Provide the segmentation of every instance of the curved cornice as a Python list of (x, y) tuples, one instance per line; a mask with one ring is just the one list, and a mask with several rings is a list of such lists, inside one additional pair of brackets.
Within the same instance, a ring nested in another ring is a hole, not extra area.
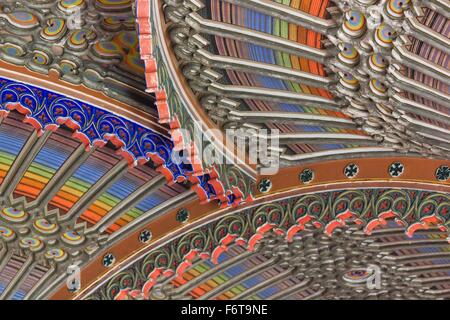
[(29, 70), (25, 67), (21, 66), (17, 66), (0, 60), (0, 74), (7, 78), (28, 84), (33, 84), (51, 91), (76, 99), (82, 100), (86, 102), (106, 109), (113, 113), (151, 128), (166, 137), (170, 138), (167, 127), (158, 123), (156, 116), (150, 112), (145, 112), (108, 96), (102, 92), (89, 88), (83, 85), (78, 85), (70, 83), (60, 79), (58, 73), (50, 71), (48, 75), (37, 73)]
[[(118, 243), (99, 254), (82, 272), (82, 277), (86, 283), (78, 294), (71, 294), (63, 286), (50, 296), (55, 299), (76, 299), (84, 297), (120, 270), (126, 268), (149, 252), (166, 244), (175, 238), (195, 228), (240, 211), (249, 209), (263, 204), (303, 195), (338, 190), (351, 190), (385, 188), (427, 190), (446, 194), (450, 194), (450, 184), (449, 180), (438, 181), (436, 177), (437, 169), (449, 165), (448, 161), (444, 161), (403, 157), (375, 159), (355, 159), (351, 161), (359, 167), (358, 176), (352, 179), (346, 178), (342, 171), (349, 164), (347, 160), (329, 161), (315, 164), (307, 168), (303, 167), (287, 168), (283, 175), (269, 178), (272, 185), (268, 192), (256, 192), (256, 199), (252, 203), (242, 206), (238, 209), (219, 209), (211, 203), (203, 205), (192, 202), (172, 210), (166, 215), (145, 225), (141, 225), (141, 230), (150, 230), (154, 235), (151, 242), (144, 244), (139, 241), (139, 231), (129, 234)], [(397, 178), (393, 178), (389, 173), (389, 165), (395, 162), (399, 162), (404, 165), (405, 170), (403, 174)], [(108, 253), (112, 253), (116, 258), (117, 263), (110, 269), (102, 265), (103, 256)], [(310, 168), (314, 173), (314, 180), (305, 184), (299, 180), (299, 176), (304, 170)], [(187, 224), (177, 221), (176, 215), (182, 209), (186, 209), (191, 213)], [(260, 182), (267, 178), (263, 177)]]
[[(404, 227), (407, 235), (411, 236), (418, 230), (434, 227), (448, 234), (448, 218), (446, 214), (450, 207), (449, 193), (429, 192), (434, 188), (417, 184), (402, 188), (402, 183), (392, 184), (374, 182), (370, 184), (356, 183), (349, 189), (345, 189), (349, 185), (337, 185), (324, 191), (316, 188), (280, 195), (276, 197), (262, 197), (244, 208), (217, 212), (199, 219), (163, 238), (157, 240), (146, 249), (135, 252), (126, 261), (122, 261), (97, 280), (92, 287), (85, 289), (71, 298), (83, 299), (99, 288), (116, 290), (112, 297), (120, 299), (129, 292), (148, 299), (148, 292), (161, 276), (182, 275), (185, 269), (190, 266), (194, 258), (209, 259), (214, 263), (222, 252), (226, 251), (228, 246), (237, 243), (252, 251), (267, 232), (272, 231), (285, 237), (288, 242), (300, 231), (310, 224), (331, 236), (335, 230), (344, 227), (349, 223), (355, 223), (363, 226), (366, 233), (370, 234), (378, 227), (386, 224), (388, 219), (394, 219), (398, 225)], [(106, 281), (114, 281), (129, 273), (139, 278), (134, 268), (142, 272), (142, 260), (154, 268), (145, 269), (147, 277), (135, 287), (124, 285), (118, 288), (111, 283), (105, 286)], [(193, 236), (201, 233), (214, 239), (203, 239), (200, 249), (190, 242), (190, 232)], [(295, 204), (295, 219), (287, 221), (282, 208), (289, 208), (292, 199)], [(149, 257), (158, 258), (160, 254), (165, 256), (166, 266), (159, 265)], [(62, 289), (52, 296), (53, 299), (70, 298)], [(232, 221), (241, 221), (241, 230), (234, 232), (231, 227)], [(434, 204), (433, 197), (445, 198), (428, 211), (427, 206)], [(418, 194), (419, 190), (426, 190), (423, 197), (409, 198)], [(412, 192), (405, 199), (394, 194)], [(276, 215), (277, 222), (271, 221), (272, 214)], [(115, 249), (107, 251), (117, 257)], [(101, 260), (93, 265), (100, 269)], [(223, 221), (225, 230), (219, 230)], [(402, 207), (396, 207), (403, 199)], [(182, 249), (176, 244), (188, 246)], [(262, 214), (264, 219), (257, 219)], [(365, 198), (366, 190), (369, 195)], [(319, 209), (314, 209), (317, 204)], [(136, 239), (140, 236), (135, 234)]]
[[(174, 55), (167, 39), (167, 27), (163, 18), (162, 5), (159, 1), (150, 1), (145, 0), (136, 2), (136, 14), (139, 27), (139, 36), (142, 58), (145, 62), (145, 67), (148, 92), (155, 92), (157, 106), (160, 118), (160, 123), (168, 123), (176, 150), (186, 150), (196, 175), (205, 174), (209, 176), (209, 184), (213, 187), (216, 195), (212, 199), (219, 199), (222, 205), (236, 205), (243, 201), (252, 201), (251, 191), (253, 182), (256, 177), (255, 168), (234, 155), (238, 154), (234, 148), (225, 143), (223, 135), (217, 135), (218, 128), (206, 114), (204, 110), (200, 107), (197, 99), (186, 83), (186, 79), (182, 77)], [(196, 131), (195, 126), (202, 133), (209, 129), (217, 129), (210, 131), (213, 138), (207, 137), (207, 141), (203, 141), (202, 151), (209, 144), (213, 145), (215, 150), (226, 159), (226, 163), (238, 162), (233, 165), (223, 163), (213, 167), (206, 167), (202, 155), (198, 159), (198, 149), (193, 142), (185, 137), (179, 129), (187, 129), (190, 133), (191, 137), (195, 137)], [(237, 179), (232, 182), (229, 176), (237, 175)], [(240, 180), (242, 184), (238, 184), (236, 180)]]
[[(232, 0), (204, 2), (153, 1), (138, 1), (143, 10), (141, 22), (155, 29), (154, 36), (163, 49), (145, 57), (149, 62), (148, 75), (153, 78), (149, 83), (156, 91), (162, 82), (156, 69), (167, 66), (168, 72), (185, 94), (192, 97), (187, 103), (187, 110), (206, 114), (204, 108), (213, 111), (201, 119), (208, 127), (212, 119), (219, 119), (225, 126), (282, 128), (282, 134), (296, 134), (290, 139), (284, 139), (279, 150), (283, 165), (295, 165), (304, 160), (332, 158), (335, 151), (339, 157), (352, 157), (364, 155), (417, 154), (433, 157), (444, 157), (449, 145), (445, 117), (439, 117), (439, 108), (430, 104), (439, 103), (445, 108), (447, 94), (439, 83), (446, 78), (445, 66), (438, 64), (439, 53), (429, 56), (410, 47), (412, 42), (422, 41), (428, 46), (442, 49), (445, 38), (441, 16), (435, 24), (430, 17), (443, 11), (435, 2), (410, 1), (402, 3), (391, 1), (374, 1), (364, 2), (352, 0), (347, 3), (308, 2), (299, 6), (298, 2), (274, 4), (269, 1), (236, 1)], [(300, 127), (310, 125), (307, 119), (296, 118), (286, 124), (282, 115), (255, 121), (257, 113), (269, 110), (276, 114), (276, 109), (290, 109), (293, 114), (315, 113), (336, 111), (337, 119), (349, 117), (352, 127), (340, 130), (333, 121), (316, 118), (312, 129)], [(316, 147), (331, 141), (320, 140), (320, 133), (310, 131), (347, 133), (334, 141), (339, 146)], [(167, 95), (160, 95), (161, 120), (170, 122), (172, 103), (167, 101)], [(305, 64), (313, 57), (329, 57), (315, 68), (304, 68), (298, 65), (299, 56)], [(241, 100), (251, 105), (252, 112), (237, 118), (232, 110), (236, 110)], [(254, 10), (254, 19), (268, 19), (267, 28), (246, 18), (247, 9)], [(352, 141), (346, 130), (352, 130), (366, 137), (357, 141)], [(297, 26), (308, 31), (308, 35), (297, 36)], [(186, 124), (174, 121), (175, 129), (186, 128)], [(426, 31), (430, 36), (407, 39)], [(357, 30), (352, 30), (351, 21), (358, 21)], [(422, 6), (429, 7), (439, 11), (428, 13)], [(306, 94), (305, 91), (320, 92), (324, 95)], [(252, 50), (253, 46), (263, 46), (265, 50)], [(304, 91), (312, 83), (318, 87)], [(272, 80), (260, 80), (255, 74)], [(219, 80), (226, 74), (226, 84)], [(320, 25), (331, 27), (326, 32)], [(280, 108), (282, 103), (294, 105)], [(267, 84), (280, 81), (281, 85)], [(286, 16), (279, 16), (284, 9)], [(426, 75), (428, 79), (421, 79), (421, 75)], [(275, 109), (270, 105), (279, 103)]]
[[(41, 133), (45, 130), (53, 130), (63, 123), (76, 131), (74, 136), (78, 138), (87, 146), (102, 145), (110, 141), (119, 148), (118, 152), (122, 154), (132, 166), (150, 160), (154, 162), (160, 172), (165, 175), (169, 183), (182, 182), (188, 180), (193, 183), (192, 188), (197, 194), (202, 202), (206, 202), (217, 196), (211, 190), (210, 185), (221, 186), (221, 182), (216, 182), (217, 175), (216, 171), (206, 176), (200, 176), (194, 175), (191, 168), (183, 164), (174, 164), (172, 157), (172, 152), (174, 145), (166, 127), (156, 122), (154, 116), (115, 100), (97, 91), (87, 88), (82, 85), (74, 85), (58, 79), (55, 75), (42, 75), (29, 71), (24, 67), (20, 67), (0, 62), (0, 70), (3, 74), (1, 107), (3, 111), (3, 116), (7, 115), (8, 110), (14, 109), (28, 116), (24, 119), (30, 123)], [(3, 92), (5, 87), (16, 85), (23, 91), (18, 91), (14, 89), (9, 93), (13, 96), (6, 97)], [(82, 122), (78, 122), (68, 115), (74, 112), (82, 114)], [(119, 121), (103, 126), (102, 119), (106, 116)], [(64, 100), (59, 111), (54, 108), (55, 101), (50, 102), (50, 95), (53, 100)], [(160, 140), (156, 144), (145, 138), (149, 134)], [(27, 106), (23, 101), (26, 97), (30, 97), (31, 105)], [(160, 143), (166, 147), (158, 149)], [(230, 199), (226, 198), (225, 203)]]

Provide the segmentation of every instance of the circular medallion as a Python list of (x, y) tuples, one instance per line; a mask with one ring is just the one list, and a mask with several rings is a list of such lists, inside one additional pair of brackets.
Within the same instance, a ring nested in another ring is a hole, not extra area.
[(258, 188), (260, 192), (265, 193), (269, 192), (272, 187), (272, 183), (270, 179), (263, 179), (259, 182), (258, 187)]
[(366, 20), (364, 15), (360, 12), (353, 10), (348, 12), (345, 15), (345, 20), (343, 25), (343, 29), (345, 33), (353, 37), (359, 37), (363, 35), (366, 29)]
[(338, 55), (339, 60), (344, 63), (347, 64), (352, 65), (356, 64), (359, 60), (359, 54), (355, 47), (352, 44), (348, 43), (343, 43), (339, 45), (339, 49), (341, 50)]
[(394, 29), (390, 26), (384, 23), (383, 23), (376, 29), (375, 34), (375, 40), (377, 44), (383, 47), (391, 47), (396, 36), (397, 35)]
[(33, 237), (24, 237), (26, 238), (22, 238), (19, 242), (20, 247), (25, 248), (23, 249), (28, 249), (34, 252), (41, 250), (43, 248), (44, 244), (40, 239)]
[(362, 268), (358, 268), (356, 269), (352, 269), (347, 272), (343, 275), (343, 280), (351, 284), (359, 284), (366, 283), (367, 281), (373, 273), (373, 270), (366, 269)]
[(152, 239), (152, 235), (151, 231), (147, 230), (143, 230), (140, 234), (139, 237), (139, 241), (143, 243), (147, 243), (148, 242)]
[(5, 208), (1, 211), (0, 215), (7, 220), (16, 223), (18, 223), (26, 221), (28, 217), (28, 215), (26, 212), (12, 208)]
[(52, 249), (51, 249), (45, 252), (45, 257), (48, 259), (52, 259), (58, 262), (62, 262), (63, 261), (67, 258), (67, 254), (64, 250), (56, 248)]
[(381, 54), (377, 53), (369, 57), (369, 66), (373, 71), (378, 72), (385, 72), (388, 65), (387, 61), (386, 60)]
[(314, 178), (314, 171), (311, 171), (313, 170), (307, 168), (302, 171), (299, 176), (300, 181), (304, 184), (307, 184), (311, 182)]
[(70, 245), (78, 245), (82, 243), (83, 243), (84, 239), (85, 239), (83, 235), (78, 234), (76, 231), (71, 230), (66, 232), (61, 235), (61, 239), (66, 243)]
[(404, 165), (403, 164), (399, 162), (395, 162), (390, 165), (388, 170), (389, 174), (393, 177), (398, 177), (404, 173), (405, 169)]
[(116, 260), (114, 255), (110, 253), (108, 253), (103, 257), (102, 264), (106, 267), (110, 267), (114, 264)]
[(190, 213), (189, 212), (187, 209), (181, 209), (177, 212), (176, 216), (176, 220), (179, 222), (184, 223), (188, 221)]
[(14, 239), (15, 237), (15, 233), (12, 229), (2, 226), (0, 226), (0, 237), (1, 237), (6, 241), (10, 241)]
[(438, 168), (437, 169), (435, 173), (436, 179), (439, 181), (447, 181), (450, 177), (450, 168), (447, 166), (443, 165)]
[(359, 168), (356, 164), (352, 163), (351, 163), (347, 165), (344, 170), (344, 175), (348, 178), (353, 178), (357, 176), (359, 172)]
[(49, 222), (45, 219), (39, 219), (35, 221), (34, 221), (33, 225), (36, 230), (44, 234), (51, 234), (55, 233), (58, 229), (58, 226), (55, 224)]

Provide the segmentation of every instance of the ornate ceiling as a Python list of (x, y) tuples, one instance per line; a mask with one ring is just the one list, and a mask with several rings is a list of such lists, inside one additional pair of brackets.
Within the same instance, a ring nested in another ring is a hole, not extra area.
[[(445, 1), (350, 0), (346, 1), (311, 0), (65, 0), (5, 1), (0, 4), (0, 299), (253, 299), (448, 299), (450, 295), (450, 168), (449, 58), (449, 4)], [(233, 163), (209, 163), (201, 154), (206, 148), (229, 159), (237, 147), (222, 140), (225, 129), (245, 129), (251, 138), (256, 129), (269, 129), (279, 141), (274, 162), (267, 162), (258, 149), (256, 164), (250, 163), (245, 155)], [(67, 280), (73, 267), (80, 270), (80, 288), (68, 289)], [(179, 164), (171, 156), (173, 152), (187, 156), (188, 162)], [(273, 164), (281, 166), (275, 176), (263, 171)], [(199, 142), (188, 138), (198, 133), (212, 132)], [(381, 277), (375, 288), (365, 284), (376, 275)]]

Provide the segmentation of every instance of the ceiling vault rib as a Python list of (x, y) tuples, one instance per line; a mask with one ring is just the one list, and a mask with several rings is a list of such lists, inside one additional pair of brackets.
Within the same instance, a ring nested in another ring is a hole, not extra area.
[(36, 200), (35, 200), (25, 207), (26, 209), (30, 211), (36, 208), (40, 210), (53, 198), (60, 189), (73, 174), (84, 162), (96, 149), (98, 147), (91, 147), (89, 151), (86, 152), (86, 146), (82, 143), (71, 155), (64, 163), (62, 167), (60, 168), (46, 185), (39, 195)]
[(297, 154), (293, 155), (283, 154), (280, 157), (281, 159), (291, 161), (301, 161), (309, 159), (316, 159), (321, 157), (334, 156), (343, 157), (347, 155), (355, 155), (373, 153), (373, 154), (385, 152), (387, 153), (396, 151), (392, 148), (382, 147), (358, 147), (356, 148), (350, 148), (330, 150), (315, 152), (304, 154)]
[(430, 265), (410, 266), (403, 266), (398, 268), (399, 273), (400, 272), (406, 272), (410, 274), (418, 273), (420, 274), (424, 272), (439, 271), (443, 271), (447, 270), (450, 271), (450, 264), (443, 264), (441, 265)]
[(36, 295), (51, 276), (55, 274), (56, 268), (56, 267), (52, 265), (47, 271), (38, 281), (27, 293), (24, 298), (24, 300), (28, 300), (35, 299)]
[(450, 134), (450, 130), (445, 129), (413, 118), (404, 115), (404, 116), (400, 117), (408, 122), (406, 126), (410, 129), (415, 130), (419, 134), (423, 133), (433, 135), (434, 137), (444, 139), (444, 141), (449, 141), (448, 145), (450, 145)]
[[(63, 282), (66, 289), (66, 285), (65, 281), (67, 280), (67, 274), (65, 269), (64, 272), (59, 272), (58, 273), (59, 269), (58, 267), (53, 273), (46, 277), (46, 279), (41, 283), (39, 283), (40, 287), (40, 289), (35, 291), (32, 296), (31, 298), (36, 300), (45, 299), (57, 286), (62, 284)], [(80, 261), (77, 262), (73, 264), (81, 267), (80, 265)]]
[(450, 289), (442, 289), (438, 290), (430, 289), (425, 291), (426, 293), (431, 294), (437, 297), (449, 297), (450, 295)]
[(307, 287), (307, 285), (313, 280), (310, 278), (308, 278), (297, 284), (275, 294), (269, 297), (268, 300), (280, 300), (295, 293), (296, 292), (303, 289)]
[(368, 248), (380, 248), (385, 249), (389, 248), (390, 249), (418, 247), (437, 245), (449, 245), (449, 242), (445, 239), (423, 239), (419, 240), (415, 240), (414, 242), (409, 240), (392, 242), (386, 243), (375, 243), (369, 244)]
[(409, 17), (405, 19), (405, 24), (408, 28), (405, 28), (405, 32), (409, 35), (413, 36), (418, 39), (429, 45), (438, 49), (445, 53), (445, 54), (450, 55), (450, 48), (448, 45), (448, 38), (443, 35), (424, 25), (418, 21), (416, 17)]
[(128, 165), (128, 161), (124, 159), (119, 162), (112, 168), (93, 185), (73, 206), (64, 216), (60, 217), (59, 221), (62, 222), (74, 221), (83, 214), (86, 209), (95, 201), (97, 195), (104, 193), (107, 189), (117, 181), (120, 177), (126, 173)]
[(15, 160), (12, 165), (5, 178), (0, 186), (0, 197), (8, 199), (14, 190), (31, 163), (32, 163), (36, 156), (51, 134), (50, 130), (44, 132), (40, 138), (38, 132), (34, 130), (23, 147)]
[(143, 185), (135, 191), (125, 199), (118, 204), (109, 212), (98, 222), (92, 227), (86, 230), (85, 234), (89, 234), (97, 232), (103, 232), (112, 224), (129, 210), (135, 206), (143, 199), (147, 196), (155, 192), (163, 186), (164, 186), (166, 182), (166, 178), (162, 175), (158, 175)]
[[(4, 242), (1, 238), (1, 242), (2, 246), (0, 252), (0, 264), (3, 260), (3, 259), (6, 255), (8, 251), (8, 248), (6, 242)], [(0, 270), (1, 272), (1, 267)]]
[(305, 300), (310, 300), (320, 296), (320, 295), (326, 291), (325, 287), (318, 290), (318, 291), (307, 297), (305, 297)]
[(149, 210), (140, 216), (124, 226), (117, 231), (111, 234), (108, 240), (112, 242), (116, 239), (118, 239), (125, 234), (137, 228), (142, 225), (144, 225), (164, 214), (168, 211), (175, 207), (178, 207), (187, 202), (196, 199), (197, 196), (193, 190), (188, 190), (172, 198)]
[(430, 8), (430, 9), (439, 11), (439, 13), (444, 15), (447, 19), (450, 19), (450, 2), (447, 0), (421, 0), (419, 5), (424, 6)]
[[(387, 229), (380, 228), (382, 229), (374, 229), (371, 234), (371, 238), (377, 238), (387, 236), (400, 236), (404, 235), (404, 228), (400, 227), (399, 228), (395, 227)], [(417, 234), (431, 235), (432, 234), (438, 235), (440, 233), (440, 229), (436, 227), (429, 227), (428, 229), (420, 230), (417, 231)], [(363, 236), (365, 235), (364, 231), (359, 230), (354, 232), (355, 235), (359, 236)]]
[(13, 249), (8, 249), (4, 255), (2, 260), (0, 260), (0, 273), (2, 272), (7, 265), (9, 261), (10, 261), (12, 257), (15, 253), (15, 250)]
[(288, 275), (292, 273), (295, 268), (291, 267), (277, 275), (262, 282), (256, 285), (233, 297), (232, 300), (247, 300), (252, 296), (286, 279)]
[(390, 255), (385, 257), (385, 259), (389, 260), (395, 263), (411, 263), (416, 261), (420, 261), (426, 259), (430, 259), (449, 258), (450, 256), (450, 252), (435, 252), (431, 253), (425, 253), (415, 254), (403, 256), (394, 256)]
[(450, 77), (450, 73), (449, 70), (422, 57), (418, 55), (413, 53), (407, 49), (405, 45), (394, 47), (392, 51), (392, 57), (397, 63), (402, 64), (406, 66), (436, 79), (445, 83), (447, 82)]
[[(394, 94), (391, 98), (393, 102), (398, 108), (421, 116), (428, 117), (434, 120), (439, 121), (445, 124), (450, 125), (450, 115), (417, 102), (404, 97), (398, 94)], [(449, 111), (450, 113), (450, 108)]]
[(211, 277), (227, 269), (237, 265), (242, 262), (242, 260), (246, 259), (255, 254), (253, 252), (247, 251), (240, 255), (238, 255), (214, 267), (197, 277), (190, 281), (185, 285), (181, 286), (174, 290), (174, 293), (178, 296), (184, 295), (191, 291), (197, 286), (204, 282)]
[(33, 262), (33, 256), (30, 254), (26, 259), (24, 263), (17, 272), (1, 294), (0, 296), (0, 300), (5, 300), (10, 299), (11, 295), (13, 295), (23, 282), (26, 278), (26, 275), (33, 269), (37, 262)]
[(204, 295), (200, 296), (198, 300), (204, 300), (211, 299), (222, 294), (240, 283), (245, 279), (258, 273), (261, 273), (273, 267), (273, 265), (280, 259), (276, 258), (272, 258), (260, 264), (259, 264), (252, 268), (232, 278), (220, 285), (209, 291)]
[(402, 74), (398, 71), (393, 68), (392, 69), (389, 76), (387, 78), (391, 85), (396, 88), (422, 96), (443, 106), (450, 109), (450, 96), (438, 90), (428, 86), (422, 83), (407, 77)]
[(193, 12), (186, 16), (186, 23), (199, 33), (204, 33), (212, 35), (221, 36), (227, 38), (251, 43), (275, 50), (280, 50), (287, 53), (314, 60), (318, 62), (324, 63), (326, 59), (335, 54), (332, 50), (323, 50), (314, 48), (272, 35), (257, 31), (225, 23), (205, 19), (197, 13)]
[(216, 83), (212, 83), (208, 88), (210, 92), (222, 95), (229, 98), (250, 99), (284, 103), (299, 104), (306, 107), (311, 107), (334, 111), (341, 111), (340, 104), (339, 102), (329, 99), (309, 94), (297, 93), (289, 91), (258, 87), (228, 85), (224, 85)]
[(265, 14), (306, 28), (323, 34), (334, 34), (338, 27), (335, 21), (331, 19), (324, 19), (293, 8), (288, 5), (279, 4), (279, 3), (266, 0), (223, 0), (225, 1), (238, 6), (258, 11)]
[(242, 122), (259, 123), (263, 124), (267, 122), (294, 123), (300, 125), (317, 125), (337, 128), (358, 129), (356, 124), (351, 119), (311, 114), (296, 112), (287, 112), (267, 111), (263, 112), (257, 111), (242, 111), (232, 110), (228, 115), (228, 120), (230, 121), (242, 123)]
[(422, 142), (426, 142), (430, 143), (431, 140), (433, 144), (436, 148), (437, 147), (441, 148), (445, 150), (449, 150), (450, 146), (450, 142), (446, 138), (442, 138), (435, 136), (434, 135), (418, 131), (420, 132), (417, 132), (418, 135), (417, 140)]
[(286, 144), (298, 143), (317, 144), (362, 144), (370, 146), (373, 145), (378, 145), (378, 142), (374, 140), (369, 136), (353, 134), (321, 132), (322, 133), (315, 133), (304, 132), (300, 133), (281, 133), (276, 135), (272, 135), (271, 139), (279, 139), (279, 142), (281, 145)]
[(268, 75), (271, 77), (283, 80), (288, 80), (294, 82), (317, 87), (327, 87), (336, 82), (334, 79), (317, 75), (302, 71), (273, 64), (255, 61), (247, 59), (217, 55), (215, 55), (204, 49), (198, 49), (194, 55), (194, 58), (198, 60), (203, 64), (209, 67), (228, 70), (229, 69), (236, 71), (252, 73), (263, 75)]
[(442, 284), (450, 282), (450, 276), (441, 276), (439, 277), (420, 278), (416, 278), (412, 279), (412, 283), (415, 284), (423, 285), (428, 284), (426, 285), (435, 284)]

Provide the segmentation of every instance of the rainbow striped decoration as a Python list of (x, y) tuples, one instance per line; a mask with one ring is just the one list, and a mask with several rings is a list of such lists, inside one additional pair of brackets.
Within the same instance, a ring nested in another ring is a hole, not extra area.
[[(212, 20), (223, 22), (274, 35), (309, 46), (321, 49), (323, 36), (318, 33), (285, 21), (248, 9), (218, 0), (209, 0)], [(324, 66), (320, 63), (312, 60), (245, 42), (228, 39), (220, 36), (215, 36), (215, 44), (220, 55), (235, 57), (286, 67), (326, 77)], [(333, 98), (332, 94), (324, 88), (318, 88), (285, 80), (276, 79), (269, 76), (226, 70), (226, 74), (232, 84), (256, 87), (261, 87), (315, 95), (328, 98)], [(277, 111), (300, 112), (332, 116), (342, 118), (348, 118), (344, 113), (305, 106), (283, 103), (269, 103), (262, 101), (246, 99), (246, 103), (251, 109), (257, 111)], [(326, 9), (329, 4), (329, 0), (317, 1), (284, 0), (277, 2), (322, 18), (326, 18)], [(349, 129), (325, 128), (318, 126), (309, 126), (278, 124), (267, 124), (273, 128), (277, 128), (282, 132), (326, 132), (359, 134), (364, 135), (362, 131)], [(302, 153), (350, 147), (354, 145), (335, 144), (331, 145), (297, 145), (290, 146), (296, 153)]]

